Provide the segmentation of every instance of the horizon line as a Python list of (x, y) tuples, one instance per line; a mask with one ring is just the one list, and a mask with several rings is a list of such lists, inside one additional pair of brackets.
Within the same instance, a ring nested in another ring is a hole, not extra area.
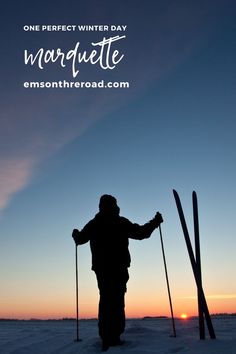
[[(51, 318), (14, 318), (2, 317), (1, 319), (0, 317), (0, 321), (76, 321), (76, 317), (71, 317)], [(156, 316), (152, 316), (148, 315), (146, 316), (129, 317), (125, 318), (128, 320), (141, 319), (169, 319), (172, 317), (170, 316), (162, 315)], [(221, 316), (236, 316), (236, 312), (224, 312), (220, 313), (215, 313), (209, 314), (214, 317)], [(80, 321), (83, 320), (98, 320), (98, 318), (96, 317), (84, 317), (79, 319)], [(188, 315), (188, 319), (198, 318), (198, 315)], [(182, 319), (181, 318), (180, 316), (174, 316), (174, 318), (178, 319)]]

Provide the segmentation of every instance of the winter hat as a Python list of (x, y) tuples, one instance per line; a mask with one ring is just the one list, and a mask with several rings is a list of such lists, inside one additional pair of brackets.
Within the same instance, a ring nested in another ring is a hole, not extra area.
[(107, 211), (111, 210), (115, 208), (116, 210), (117, 206), (117, 202), (116, 198), (110, 195), (106, 194), (101, 196), (99, 204), (99, 210), (102, 211)]

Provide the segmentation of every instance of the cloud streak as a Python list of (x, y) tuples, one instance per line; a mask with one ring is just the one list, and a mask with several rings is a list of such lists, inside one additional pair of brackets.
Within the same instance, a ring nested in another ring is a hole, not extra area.
[(25, 187), (30, 180), (32, 176), (33, 166), (33, 162), (29, 159), (9, 159), (1, 162), (0, 171), (0, 210), (4, 209), (8, 204), (13, 195)]
[[(227, 300), (236, 299), (236, 294), (214, 294), (212, 295), (206, 295), (206, 298), (210, 300)], [(181, 297), (181, 299), (192, 300), (197, 300), (197, 296), (189, 296), (185, 297)]]

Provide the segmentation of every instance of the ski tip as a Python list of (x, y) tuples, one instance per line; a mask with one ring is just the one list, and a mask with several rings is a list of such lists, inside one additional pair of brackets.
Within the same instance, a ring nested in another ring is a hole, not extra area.
[(173, 188), (173, 192), (175, 199), (177, 197), (178, 199), (178, 194), (176, 190), (174, 189)]

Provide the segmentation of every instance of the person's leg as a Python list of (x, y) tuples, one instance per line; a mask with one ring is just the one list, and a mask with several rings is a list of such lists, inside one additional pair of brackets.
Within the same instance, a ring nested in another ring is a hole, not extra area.
[(100, 291), (99, 309), (98, 316), (98, 320), (99, 334), (102, 339), (109, 339), (111, 335), (112, 331), (111, 324), (113, 323), (112, 312), (112, 295), (110, 292), (104, 291), (102, 288)]
[(98, 282), (98, 286), (100, 291), (99, 312), (98, 319), (99, 334), (103, 341), (106, 346), (116, 345), (120, 344), (120, 335), (124, 332), (125, 326), (125, 303), (124, 298), (126, 290), (126, 284), (129, 277), (127, 269), (123, 269), (110, 272), (96, 273)]
[(99, 301), (98, 312), (98, 322), (99, 334), (102, 340), (104, 340), (106, 336), (107, 337), (108, 337), (109, 325), (109, 311), (110, 313), (109, 307), (110, 309), (109, 301), (109, 297), (110, 297), (108, 293), (109, 287), (109, 283), (107, 275), (105, 272), (96, 272), (97, 281), (99, 290), (100, 297)]

